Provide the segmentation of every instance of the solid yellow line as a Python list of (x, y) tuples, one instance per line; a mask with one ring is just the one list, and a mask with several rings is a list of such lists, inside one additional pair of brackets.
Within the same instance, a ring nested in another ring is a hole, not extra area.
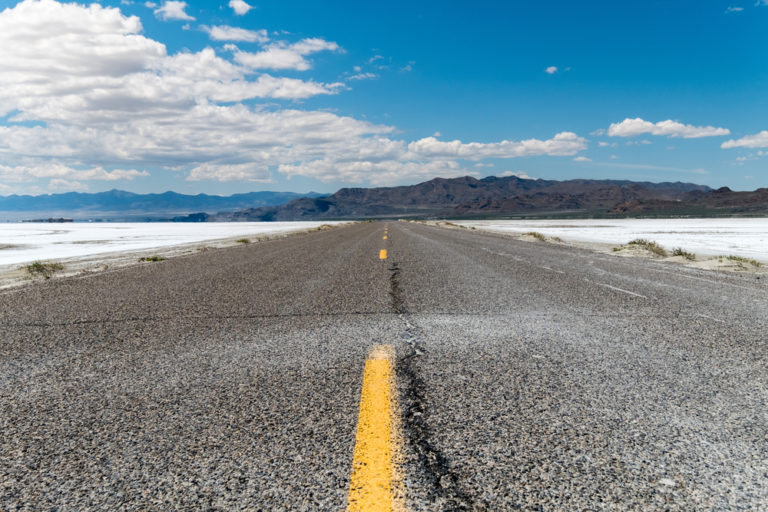
[(365, 364), (359, 411), (356, 439), (347, 505), (347, 512), (401, 511), (404, 500), (397, 464), (398, 443), (399, 439), (397, 415), (394, 361), (394, 350), (391, 346), (379, 345), (373, 348)]
[(386, 259), (387, 257), (387, 250), (385, 249), (381, 249), (379, 254), (379, 258), (382, 260)]

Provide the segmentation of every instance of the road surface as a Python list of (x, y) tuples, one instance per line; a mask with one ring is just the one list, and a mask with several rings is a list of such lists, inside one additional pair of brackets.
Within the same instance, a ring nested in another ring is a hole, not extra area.
[(364, 367), (373, 347), (394, 349), (402, 507), (414, 510), (768, 510), (768, 283), (753, 276), (714, 273), (650, 261), (604, 255), (553, 244), (512, 240), (501, 235), (399, 222), (374, 222), (196, 254), (78, 278), (55, 279), (0, 293), (0, 507), (4, 510), (341, 510), (347, 506)]

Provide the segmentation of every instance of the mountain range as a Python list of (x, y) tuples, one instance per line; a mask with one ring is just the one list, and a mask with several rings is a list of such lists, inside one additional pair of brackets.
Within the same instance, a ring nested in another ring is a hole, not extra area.
[(322, 195), (316, 193), (302, 194), (287, 192), (273, 192), (269, 191), (242, 193), (229, 196), (219, 196), (203, 194), (187, 195), (169, 191), (164, 193), (139, 194), (118, 190), (111, 190), (106, 192), (94, 193), (84, 193), (74, 192), (34, 196), (28, 195), (0, 196), (0, 220), (19, 220), (33, 218), (62, 216), (83, 219), (136, 220), (140, 219), (161, 220), (168, 220), (173, 217), (199, 211), (222, 212), (257, 207), (276, 206), (301, 197), (317, 197)]
[(461, 218), (543, 216), (663, 216), (768, 215), (768, 187), (746, 192), (736, 192), (725, 187), (715, 190), (707, 186), (680, 182), (651, 183), (622, 180), (598, 180), (580, 179), (563, 181), (519, 178), (515, 176), (477, 178), (466, 176), (455, 178), (437, 178), (411, 186), (364, 188), (343, 188), (331, 195), (282, 192), (250, 192), (230, 196), (188, 195), (171, 192), (159, 194), (138, 194), (117, 190), (99, 193), (70, 193), (35, 196), (0, 196), (0, 220), (17, 220), (51, 217), (67, 217), (79, 220), (169, 220), (190, 222), (213, 221), (283, 221), (382, 218)]
[(687, 215), (768, 215), (768, 188), (749, 192), (735, 192), (725, 187), (715, 191), (707, 186), (690, 183), (672, 182), (656, 183), (619, 180), (592, 180), (582, 179), (562, 181), (519, 178), (515, 176), (476, 178), (466, 176), (452, 179), (437, 178), (412, 186), (368, 188), (344, 188), (329, 196), (299, 198), (278, 206), (249, 208), (238, 211), (213, 214), (201, 213), (177, 220), (200, 221), (286, 221), (320, 219), (350, 219), (396, 217), (424, 218), (429, 217), (460, 218), (514, 216), (566, 216)]

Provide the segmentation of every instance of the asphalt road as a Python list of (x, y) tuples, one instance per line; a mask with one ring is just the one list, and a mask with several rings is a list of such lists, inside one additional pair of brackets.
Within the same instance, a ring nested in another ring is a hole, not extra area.
[(517, 241), (495, 234), (390, 222), (388, 239), (383, 240), (384, 223), (368, 223), (196, 254), (78, 278), (56, 279), (0, 293), (0, 510), (337, 510), (345, 508), (364, 363), (373, 344), (395, 346), (398, 393), (402, 417), (406, 506), (412, 510), (768, 510), (768, 281), (751, 276), (722, 274), (649, 261), (603, 255), (552, 244)]

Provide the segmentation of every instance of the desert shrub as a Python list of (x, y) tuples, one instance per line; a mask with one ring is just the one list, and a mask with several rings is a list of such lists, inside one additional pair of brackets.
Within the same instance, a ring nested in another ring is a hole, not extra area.
[(546, 241), (546, 236), (539, 232), (531, 231), (533, 232), (529, 232), (523, 233), (523, 236), (530, 236), (535, 238), (541, 241)]
[(674, 256), (681, 256), (688, 260), (692, 261), (696, 258), (695, 254), (688, 252), (681, 248), (674, 248), (672, 252), (673, 257)]
[(762, 264), (758, 260), (743, 257), (734, 255), (729, 255), (725, 258), (732, 261), (735, 261), (741, 264), (749, 264), (756, 267), (760, 267)]
[(655, 242), (644, 239), (639, 238), (629, 242), (628, 245), (632, 245), (642, 247), (651, 252), (660, 256), (667, 256), (668, 254), (666, 250)]
[(156, 262), (163, 261), (166, 259), (157, 255), (153, 256), (143, 257), (139, 258), (139, 262)]
[(25, 270), (33, 277), (42, 277), (45, 279), (50, 279), (55, 272), (63, 270), (64, 266), (60, 263), (54, 262), (46, 262), (37, 261), (25, 266)]

